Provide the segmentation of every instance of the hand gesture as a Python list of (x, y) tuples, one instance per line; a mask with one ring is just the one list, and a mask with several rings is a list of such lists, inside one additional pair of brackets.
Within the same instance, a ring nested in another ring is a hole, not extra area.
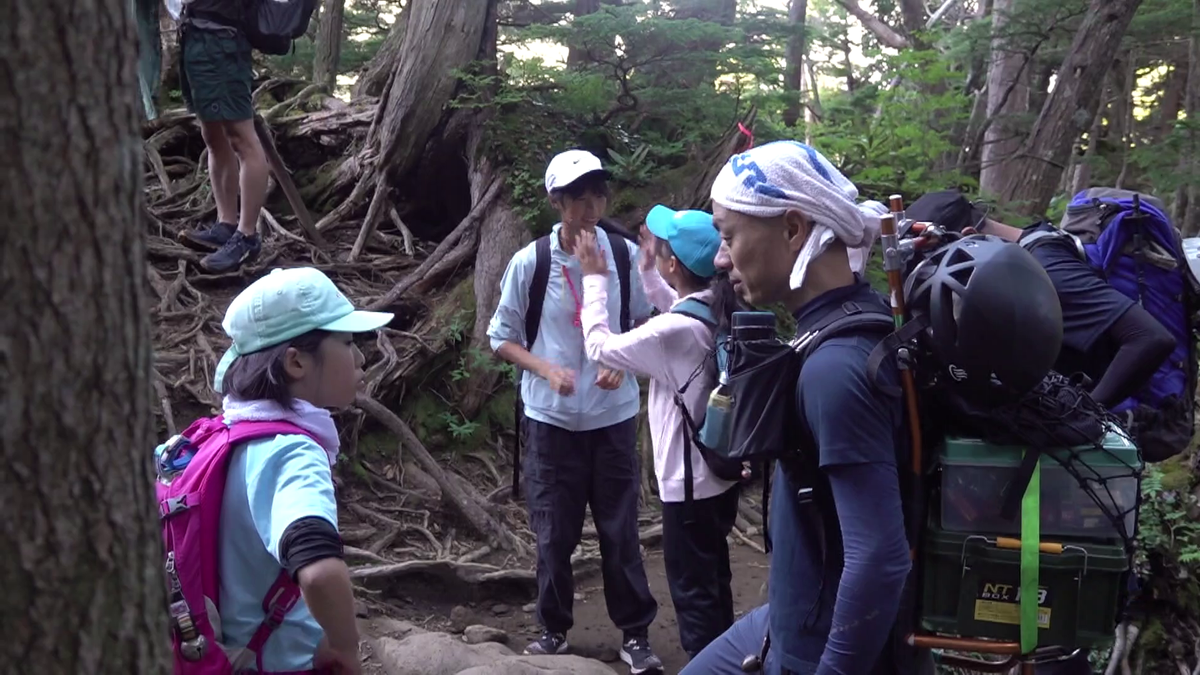
[(591, 275), (596, 274), (606, 276), (608, 271), (608, 266), (606, 258), (599, 248), (595, 233), (585, 230), (579, 233), (575, 248), (576, 254), (580, 262), (581, 270), (584, 275)]
[(615, 390), (619, 388), (623, 381), (624, 371), (600, 367), (596, 379), (596, 384), (600, 389), (607, 390)]
[(654, 267), (656, 258), (657, 239), (649, 230), (647, 226), (643, 224), (640, 229), (639, 234), (639, 267), (641, 272), (645, 273), (650, 271)]
[(545, 377), (549, 384), (551, 390), (562, 396), (568, 396), (573, 395), (575, 388), (575, 373), (569, 369), (556, 366), (551, 366)]

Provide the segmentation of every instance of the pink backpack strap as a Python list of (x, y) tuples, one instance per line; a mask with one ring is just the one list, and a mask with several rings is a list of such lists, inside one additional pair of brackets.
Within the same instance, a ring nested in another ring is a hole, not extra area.
[(303, 435), (316, 440), (313, 434), (290, 422), (277, 420), (275, 421), (245, 421), (233, 423), (229, 430), (229, 444), (236, 447), (242, 443), (257, 439), (279, 435)]
[[(299, 587), (291, 578), (286, 569), (281, 571), (263, 599), (262, 610), (265, 616), (246, 647), (255, 654), (257, 671), (264, 674), (262, 651), (271, 635), (281, 626), (284, 619), (302, 597)], [(233, 447), (248, 441), (279, 435), (303, 435), (316, 440), (311, 433), (292, 423), (284, 421), (273, 421), (253, 422), (248, 421), (235, 423), (230, 427), (228, 443)]]
[(291, 578), (285, 568), (279, 575), (268, 591), (263, 601), (262, 607), (265, 617), (256, 630), (246, 648), (255, 654), (257, 671), (264, 672), (262, 651), (269, 638), (282, 623), (287, 614), (293, 609), (301, 596), (299, 587)]

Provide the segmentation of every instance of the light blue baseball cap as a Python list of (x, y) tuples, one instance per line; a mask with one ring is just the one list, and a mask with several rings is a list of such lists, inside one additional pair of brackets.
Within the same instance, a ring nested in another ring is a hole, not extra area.
[(275, 269), (254, 282), (232, 300), (221, 325), (233, 342), (217, 365), (213, 386), (216, 392), (221, 393), (226, 371), (238, 356), (249, 354), (281, 344), (313, 330), (353, 333), (373, 331), (387, 325), (395, 315), (388, 313), (356, 310), (347, 298), (323, 272), (311, 267)]
[(655, 205), (646, 217), (646, 225), (650, 232), (657, 237), (667, 241), (675, 255), (687, 269), (702, 278), (709, 278), (717, 274), (714, 260), (721, 243), (719, 234), (713, 224), (712, 214), (697, 210), (688, 210), (676, 211), (662, 205)]

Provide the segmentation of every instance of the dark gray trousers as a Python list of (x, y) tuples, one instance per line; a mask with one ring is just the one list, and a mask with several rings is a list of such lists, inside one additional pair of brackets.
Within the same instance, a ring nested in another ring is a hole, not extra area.
[(636, 449), (636, 418), (596, 430), (574, 432), (526, 418), (524, 422), (523, 472), (530, 527), (537, 539), (537, 619), (546, 631), (565, 634), (573, 625), (574, 585), (570, 557), (581, 539), (586, 507), (590, 505), (600, 544), (605, 599), (609, 617), (626, 638), (646, 637), (657, 612), (657, 603), (651, 595), (640, 551), (638, 524), (639, 471)]

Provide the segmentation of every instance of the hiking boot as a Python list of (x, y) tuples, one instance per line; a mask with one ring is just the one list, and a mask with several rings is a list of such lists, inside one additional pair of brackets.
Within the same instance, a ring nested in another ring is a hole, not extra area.
[(620, 657), (629, 667), (632, 675), (638, 675), (652, 671), (661, 672), (663, 667), (661, 660), (652, 652), (648, 639), (644, 637), (635, 637), (625, 640), (620, 651)]
[(237, 229), (236, 225), (222, 222), (215, 222), (208, 226), (180, 232), (179, 239), (184, 244), (201, 250), (216, 251), (227, 242)]
[(243, 264), (257, 258), (261, 250), (261, 246), (258, 235), (247, 236), (236, 230), (220, 249), (202, 259), (200, 264), (207, 272), (220, 273), (235, 271)]
[(543, 631), (542, 635), (536, 640), (528, 645), (523, 652), (524, 655), (554, 655), (563, 654), (568, 650), (568, 645), (564, 634), (560, 633), (552, 633), (547, 631)]

